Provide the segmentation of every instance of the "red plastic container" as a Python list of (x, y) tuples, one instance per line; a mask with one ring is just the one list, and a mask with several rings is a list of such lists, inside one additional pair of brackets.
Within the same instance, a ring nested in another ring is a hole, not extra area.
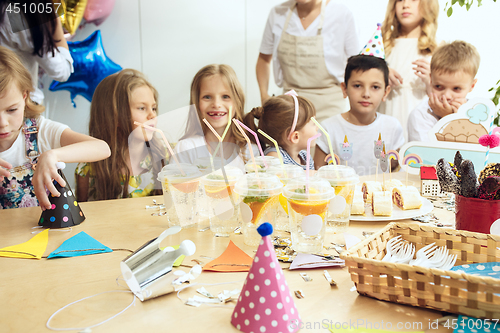
[(500, 200), (486, 200), (475, 198), (469, 198), (457, 195), (455, 197), (456, 225), (456, 229), (489, 234), (491, 224), (500, 218)]

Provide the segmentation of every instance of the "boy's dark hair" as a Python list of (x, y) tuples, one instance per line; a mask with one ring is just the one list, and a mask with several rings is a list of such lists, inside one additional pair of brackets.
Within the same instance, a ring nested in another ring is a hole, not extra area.
[(348, 59), (345, 71), (344, 80), (346, 86), (353, 71), (360, 71), (365, 72), (373, 68), (378, 69), (384, 74), (385, 87), (389, 86), (389, 70), (387, 64), (385, 60), (381, 58), (369, 55), (356, 55), (352, 56)]

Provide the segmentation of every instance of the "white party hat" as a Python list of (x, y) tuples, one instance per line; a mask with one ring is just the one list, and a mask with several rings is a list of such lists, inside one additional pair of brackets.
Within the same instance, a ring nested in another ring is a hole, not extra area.
[(385, 59), (384, 45), (381, 33), (381, 24), (377, 22), (377, 29), (373, 35), (367, 43), (363, 48), (360, 54), (369, 55), (375, 56), (380, 58)]
[(260, 225), (257, 230), (262, 237), (261, 241), (248, 275), (246, 279), (238, 301), (231, 317), (231, 323), (239, 330), (246, 333), (253, 332), (297, 332), (301, 325), (301, 320), (281, 268), (276, 257), (273, 246), (269, 237), (272, 232), (272, 225), (266, 222)]

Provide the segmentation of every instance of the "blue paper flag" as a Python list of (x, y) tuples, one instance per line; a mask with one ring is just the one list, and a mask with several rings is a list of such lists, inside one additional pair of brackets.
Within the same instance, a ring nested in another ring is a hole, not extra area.
[(113, 252), (110, 248), (102, 244), (90, 236), (86, 233), (82, 231), (76, 235), (70, 238), (63, 242), (61, 246), (50, 254), (47, 258), (55, 258), (72, 257), (88, 255), (100, 253)]
[(468, 316), (459, 315), (458, 319), (448, 320), (444, 323), (444, 327), (450, 328), (454, 329), (453, 333), (496, 333), (500, 332), (500, 326), (498, 323), (498, 319), (491, 320), (489, 319), (484, 319), (484, 320)]

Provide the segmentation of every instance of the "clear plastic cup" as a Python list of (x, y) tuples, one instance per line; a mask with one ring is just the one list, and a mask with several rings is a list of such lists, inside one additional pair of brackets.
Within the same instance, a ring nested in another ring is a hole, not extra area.
[[(257, 167), (258, 172), (261, 173), (265, 173), (270, 166), (278, 165), (282, 165), (281, 164), (278, 158), (273, 156), (258, 156), (256, 157), (255, 158), (255, 163)], [(253, 173), (255, 172), (254, 165), (253, 161), (251, 160), (245, 164), (245, 169), (246, 173)], [(267, 165), (267, 169), (265, 163), (264, 165), (264, 160)]]
[[(204, 231), (210, 228), (209, 211), (209, 203), (206, 196), (204, 191), (203, 186), (199, 186), (197, 194), (197, 207), (198, 205), (197, 211), (199, 215), (198, 228), (199, 231)], [(204, 176), (212, 172), (220, 169), (222, 165), (221, 157), (214, 157), (212, 162), (209, 156), (205, 157), (197, 158), (193, 163)]]
[(327, 165), (322, 167), (317, 171), (316, 176), (320, 178), (328, 180), (330, 184), (335, 191), (336, 196), (331, 203), (327, 218), (327, 232), (336, 233), (344, 233), (348, 228), (355, 186), (359, 181), (359, 178), (354, 169), (348, 166), (336, 165)]
[(299, 252), (306, 253), (321, 253), (325, 236), (326, 224), (326, 217), (330, 200), (335, 196), (335, 192), (328, 181), (316, 177), (307, 179), (303, 177), (290, 180), (283, 190), (283, 193), (287, 200), (290, 224), (290, 229), (293, 249)]
[(262, 238), (258, 233), (256, 229), (264, 222), (268, 222), (275, 226), (276, 211), (279, 201), (279, 194), (281, 193), (283, 185), (277, 176), (260, 173), (261, 174), (250, 173), (241, 177), (235, 185), (234, 190), (241, 198), (240, 208), (241, 216), (243, 222), (242, 231), (244, 238), (244, 243), (251, 246), (257, 246)]
[(167, 172), (165, 176), (168, 182), (168, 189), (171, 195), (179, 221), (179, 226), (184, 227), (191, 227), (197, 225), (200, 217), (198, 210), (197, 200), (199, 196), (199, 181), (202, 174), (194, 165), (186, 164), (181, 164), (182, 172), (177, 164), (170, 164), (172, 169)]
[(223, 237), (227, 237), (234, 232), (234, 230), (239, 224), (239, 198), (238, 194), (234, 192), (234, 185), (243, 175), (243, 171), (236, 167), (226, 166), (224, 170), (227, 178), (227, 182), (221, 169), (204, 176), (201, 180), (202, 187), (203, 187), (208, 204), (209, 210), (210, 229), (216, 236)]
[[(289, 180), (305, 176), (305, 170), (299, 166), (295, 165), (280, 165), (278, 166), (272, 166), (267, 169), (267, 174), (276, 175), (285, 186)], [(279, 205), (276, 212), (275, 230), (280, 231), (284, 231), (288, 232), (290, 231), (287, 201), (283, 194), (279, 194)]]
[[(167, 174), (175, 174), (180, 172), (178, 166), (174, 164), (168, 164), (162, 168), (162, 170), (158, 174), (157, 180), (162, 184), (163, 199), (169, 226), (173, 226), (180, 225), (178, 217), (176, 212), (175, 207), (170, 190), (168, 184)], [(189, 164), (181, 163), (182, 167), (190, 168), (192, 166)]]

